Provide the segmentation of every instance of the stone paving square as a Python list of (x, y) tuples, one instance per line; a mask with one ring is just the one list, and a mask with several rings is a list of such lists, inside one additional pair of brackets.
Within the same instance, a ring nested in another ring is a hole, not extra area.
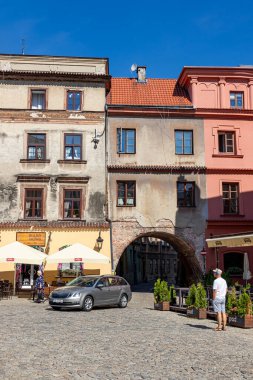
[(78, 311), (54, 311), (45, 303), (40, 305), (24, 299), (0, 300), (1, 327), (0, 334), (0, 380), (21, 380), (25, 379), (48, 380), (56, 379), (67, 380), (73, 379), (134, 380), (155, 380), (228, 379), (232, 380), (245, 379), (253, 379), (253, 330), (244, 330), (231, 327), (225, 332), (214, 332), (215, 323), (211, 320), (193, 320), (173, 312), (161, 312), (153, 310), (153, 299), (151, 294), (134, 293), (133, 300), (126, 309), (113, 308), (95, 309), (89, 313)]

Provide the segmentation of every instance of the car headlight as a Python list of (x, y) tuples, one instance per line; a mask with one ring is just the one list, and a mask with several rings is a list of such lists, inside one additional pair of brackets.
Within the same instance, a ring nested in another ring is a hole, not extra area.
[(80, 298), (80, 293), (78, 292), (76, 292), (72, 294), (71, 293), (69, 297), (74, 298)]

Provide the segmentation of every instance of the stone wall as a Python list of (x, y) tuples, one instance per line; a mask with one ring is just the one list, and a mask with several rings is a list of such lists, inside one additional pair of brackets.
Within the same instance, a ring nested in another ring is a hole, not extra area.
[(113, 263), (113, 268), (115, 271), (119, 260), (124, 251), (130, 243), (131, 243), (136, 239), (144, 236), (155, 237), (170, 243), (177, 252), (185, 267), (188, 282), (197, 281), (201, 278), (202, 274), (200, 252), (203, 247), (204, 234), (197, 236), (191, 228), (178, 229), (173, 226), (173, 224), (166, 221), (159, 221), (155, 227), (142, 227), (137, 221), (131, 220), (133, 221), (118, 221), (112, 222)]

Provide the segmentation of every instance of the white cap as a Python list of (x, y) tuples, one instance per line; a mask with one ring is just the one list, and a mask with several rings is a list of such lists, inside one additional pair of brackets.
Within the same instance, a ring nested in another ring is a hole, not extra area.
[(221, 275), (222, 274), (222, 270), (217, 268), (213, 270), (213, 273), (217, 275)]

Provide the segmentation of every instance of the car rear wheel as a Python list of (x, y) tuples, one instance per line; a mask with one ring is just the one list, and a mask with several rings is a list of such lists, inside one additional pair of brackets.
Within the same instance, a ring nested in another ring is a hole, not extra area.
[(84, 300), (82, 308), (84, 311), (88, 312), (92, 310), (94, 302), (92, 297), (91, 296), (87, 296)]
[(126, 294), (123, 294), (120, 299), (118, 306), (121, 308), (123, 308), (127, 307), (128, 302), (128, 298)]

